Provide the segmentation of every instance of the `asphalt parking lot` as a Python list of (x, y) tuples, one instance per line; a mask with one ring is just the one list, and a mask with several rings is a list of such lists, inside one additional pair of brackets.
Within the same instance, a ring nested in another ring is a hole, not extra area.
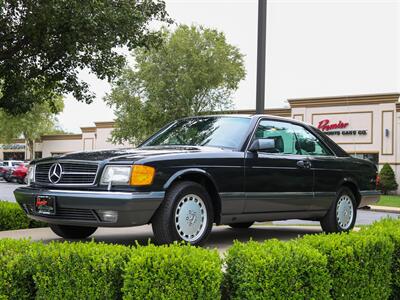
[(15, 202), (15, 198), (13, 192), (15, 189), (23, 185), (16, 183), (8, 183), (2, 179), (0, 179), (0, 200), (4, 200), (12, 202)]

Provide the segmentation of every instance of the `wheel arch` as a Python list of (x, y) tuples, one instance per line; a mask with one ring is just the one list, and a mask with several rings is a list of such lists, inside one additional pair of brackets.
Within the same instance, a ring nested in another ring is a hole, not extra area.
[(357, 208), (358, 207), (361, 201), (361, 196), (357, 182), (351, 178), (344, 178), (342, 182), (340, 183), (339, 188), (344, 187), (346, 187), (350, 189), (355, 197), (356, 199)]
[(210, 196), (213, 205), (214, 215), (215, 220), (213, 221), (217, 224), (220, 224), (221, 216), (221, 199), (218, 192), (217, 186), (214, 180), (210, 174), (206, 171), (202, 169), (198, 168), (193, 168), (189, 169), (182, 170), (177, 172), (169, 178), (167, 182), (163, 186), (164, 190), (168, 190), (171, 187), (178, 182), (183, 181), (192, 181), (201, 184), (206, 189)]

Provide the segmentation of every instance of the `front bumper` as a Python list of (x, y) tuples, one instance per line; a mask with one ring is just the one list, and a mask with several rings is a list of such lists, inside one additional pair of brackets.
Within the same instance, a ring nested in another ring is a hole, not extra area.
[(381, 194), (381, 192), (380, 191), (372, 190), (370, 191), (360, 191), (361, 200), (360, 201), (359, 207), (361, 208), (375, 203), (379, 202)]
[[(58, 190), (33, 188), (29, 187), (22, 187), (15, 190), (14, 193), (17, 201), (27, 214), (31, 218), (38, 221), (55, 224), (81, 226), (106, 227), (123, 227), (143, 225), (149, 223), (154, 213), (164, 199), (165, 192), (117, 192)], [(56, 205), (56, 215), (39, 215), (35, 209), (35, 200), (38, 195), (55, 197)], [(101, 220), (97, 211), (100, 210), (114, 211), (118, 212), (118, 217), (116, 222), (105, 222)]]

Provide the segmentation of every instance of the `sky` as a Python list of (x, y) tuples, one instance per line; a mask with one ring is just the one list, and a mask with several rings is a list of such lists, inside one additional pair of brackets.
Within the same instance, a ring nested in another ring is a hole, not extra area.
[[(268, 0), (267, 17), (266, 95), (266, 108), (288, 107), (286, 99), (328, 96), (400, 92), (400, 0), (281, 0)], [(240, 83), (239, 88), (232, 98), (236, 109), (248, 109), (255, 108), (257, 31), (257, 0), (166, 0), (168, 14), (178, 23), (201, 25), (217, 29), (225, 33), (228, 42), (238, 47), (245, 57), (246, 78)], [(70, 95), (66, 95), (64, 112), (58, 117), (62, 128), (70, 132), (80, 132), (80, 127), (91, 126), (98, 121), (110, 121), (114, 119), (113, 110), (101, 100), (111, 89), (110, 85), (85, 71), (80, 73), (80, 78), (88, 82), (92, 90), (96, 95), (96, 100), (90, 105), (78, 102)]]

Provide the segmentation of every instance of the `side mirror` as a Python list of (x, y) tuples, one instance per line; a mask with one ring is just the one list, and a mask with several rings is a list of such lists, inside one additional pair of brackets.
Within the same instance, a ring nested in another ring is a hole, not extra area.
[(275, 140), (273, 139), (263, 138), (265, 139), (258, 139), (254, 140), (249, 148), (249, 151), (255, 152), (258, 151), (266, 151), (271, 150), (276, 148), (275, 145)]

